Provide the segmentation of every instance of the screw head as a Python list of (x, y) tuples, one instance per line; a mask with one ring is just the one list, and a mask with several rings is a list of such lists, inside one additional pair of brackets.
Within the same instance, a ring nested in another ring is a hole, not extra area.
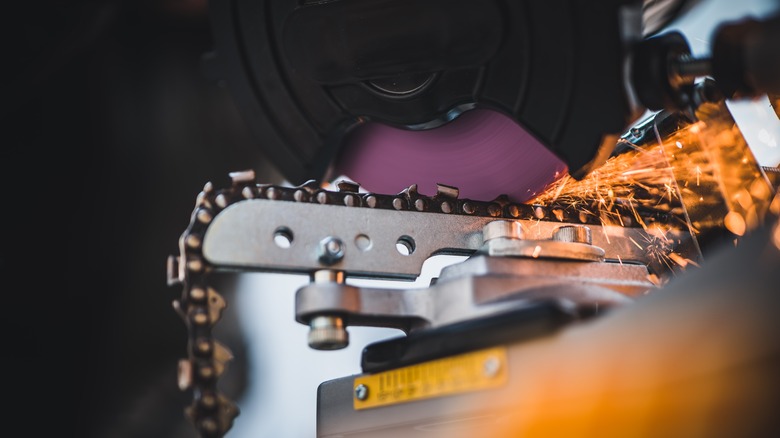
[(483, 372), (486, 377), (495, 377), (499, 372), (501, 367), (501, 363), (498, 358), (494, 357), (490, 357), (484, 361), (483, 366)]
[(329, 265), (335, 264), (342, 260), (344, 256), (344, 244), (340, 239), (330, 236), (322, 240), (319, 245), (319, 260), (322, 264)]
[(344, 321), (341, 317), (333, 316), (315, 316), (309, 323), (310, 328), (307, 341), (310, 347), (316, 350), (336, 350), (344, 348), (349, 345), (349, 334), (346, 329)]
[(368, 387), (364, 384), (360, 384), (355, 387), (354, 392), (355, 398), (362, 401), (362, 400), (366, 400), (368, 396)]
[(562, 226), (553, 231), (552, 240), (557, 241), (588, 244), (592, 244), (592, 238), (590, 228), (582, 225), (569, 225), (565, 226)]

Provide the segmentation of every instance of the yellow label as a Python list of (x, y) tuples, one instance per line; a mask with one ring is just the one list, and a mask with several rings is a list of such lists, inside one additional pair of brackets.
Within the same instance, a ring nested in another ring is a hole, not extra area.
[(431, 361), (365, 376), (356, 377), (354, 381), (354, 409), (358, 410), (389, 405), (430, 398), (498, 387), (504, 385), (507, 380), (507, 355), (505, 347), (497, 347)]

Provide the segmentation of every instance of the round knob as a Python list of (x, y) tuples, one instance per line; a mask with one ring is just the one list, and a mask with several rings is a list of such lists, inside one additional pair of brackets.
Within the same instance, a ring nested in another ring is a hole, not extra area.
[(318, 350), (335, 350), (345, 348), (349, 343), (349, 335), (346, 329), (342, 318), (335, 316), (316, 316), (310, 320), (310, 330), (308, 336), (308, 343), (311, 348)]
[(558, 228), (553, 232), (552, 239), (554, 241), (568, 242), (577, 243), (592, 244), (591, 230), (587, 226), (570, 225), (568, 226), (562, 226)]
[(497, 238), (505, 238), (517, 240), (521, 240), (523, 237), (523, 230), (521, 224), (515, 221), (499, 220), (498, 220), (487, 223), (483, 228), (483, 241), (485, 242)]

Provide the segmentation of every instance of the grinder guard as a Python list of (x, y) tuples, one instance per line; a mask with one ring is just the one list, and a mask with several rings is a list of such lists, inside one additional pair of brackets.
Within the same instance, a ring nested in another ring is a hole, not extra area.
[[(629, 46), (641, 34), (641, 2), (621, 0), (600, 1), (560, 0), (542, 2), (494, 0), (428, 1), (346, 0), (300, 3), (281, 0), (216, 0), (209, 3), (217, 50), (203, 58), (208, 75), (225, 81), (257, 142), (290, 183), (300, 184), (309, 179), (330, 179), (329, 171), (348, 131), (363, 122), (374, 121), (408, 129), (428, 129), (446, 122), (472, 107), (489, 108), (511, 117), (566, 163), (572, 176), (581, 177), (606, 159), (619, 135), (638, 114), (625, 77)], [(599, 102), (599, 111), (593, 111), (593, 102)]]

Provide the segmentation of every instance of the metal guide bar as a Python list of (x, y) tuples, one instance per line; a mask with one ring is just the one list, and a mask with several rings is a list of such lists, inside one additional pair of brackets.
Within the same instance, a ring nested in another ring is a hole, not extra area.
[[(374, 278), (414, 278), (419, 275), (423, 264), (430, 256), (443, 253), (466, 254), (473, 253), (483, 245), (482, 227), (498, 218), (463, 215), (435, 214), (412, 211), (380, 210), (365, 208), (346, 208), (334, 205), (279, 202), (257, 199), (235, 203), (215, 217), (204, 238), (204, 257), (212, 264), (262, 270), (307, 273), (324, 268), (341, 270), (352, 276), (366, 276)], [(605, 250), (605, 258), (627, 262), (650, 263), (652, 255), (637, 243), (646, 242), (653, 237), (642, 228), (591, 225), (594, 245)], [(567, 222), (514, 219), (522, 225), (525, 240), (549, 240), (554, 230), (565, 225), (574, 225)], [(320, 245), (329, 238), (337, 239), (341, 244), (341, 256), (331, 264), (322, 262)], [(669, 229), (663, 237), (671, 242), (678, 241), (687, 233)], [(274, 240), (282, 237), (287, 241), (280, 245)]]

